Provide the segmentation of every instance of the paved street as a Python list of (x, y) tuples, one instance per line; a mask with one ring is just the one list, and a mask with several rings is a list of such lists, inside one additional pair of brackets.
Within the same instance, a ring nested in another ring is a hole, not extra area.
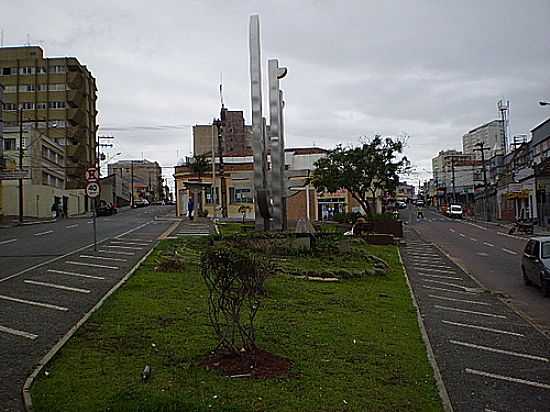
[[(424, 324), (453, 407), (455, 411), (546, 411), (550, 402), (550, 340), (537, 329), (498, 298), (503, 296), (547, 332), (550, 328), (547, 314), (550, 307), (550, 299), (543, 298), (539, 289), (524, 287), (520, 271), (520, 259), (525, 240), (508, 236), (497, 227), (473, 224), (469, 222), (451, 220), (434, 212), (424, 210), (425, 218), (417, 221), (412, 208), (402, 212), (402, 217), (409, 222), (405, 231), (406, 246), (402, 248), (403, 259), (417, 300)], [(462, 268), (473, 275), (481, 284), (476, 283)]]
[(161, 219), (166, 215), (174, 215), (174, 207), (164, 206), (156, 207), (152, 206), (97, 219), (98, 241), (98, 251), (94, 253), (91, 219), (82, 218), (62, 220), (55, 223), (12, 228), (0, 230), (0, 340), (0, 358), (2, 365), (0, 369), (0, 411), (22, 411), (21, 391), (22, 385), (34, 366), (62, 336), (114, 286), (154, 246), (159, 236), (175, 222)]

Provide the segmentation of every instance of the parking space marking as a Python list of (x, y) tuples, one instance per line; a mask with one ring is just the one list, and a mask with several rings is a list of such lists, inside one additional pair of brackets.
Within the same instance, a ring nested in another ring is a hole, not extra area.
[(441, 279), (458, 280), (463, 280), (463, 279), (459, 277), (455, 277), (440, 275), (428, 274), (422, 273), (418, 273), (419, 276), (435, 278)]
[(477, 252), (476, 255), (480, 256), (485, 257), (489, 256), (488, 253), (482, 252)]
[(464, 372), (476, 375), (486, 377), (502, 380), (515, 383), (519, 383), (544, 389), (550, 389), (550, 385), (543, 383), (532, 381), (522, 379), (503, 375), (495, 374), (474, 369), (466, 368)]
[(450, 228), (449, 231), (453, 233), (456, 233), (456, 230), (452, 228)]
[(457, 293), (463, 294), (476, 295), (477, 293), (469, 291), (461, 290), (455, 290), (437, 287), (425, 285), (421, 286), (426, 289), (442, 291)]
[(119, 244), (126, 245), (143, 246), (149, 246), (149, 244), (145, 243), (129, 242), (121, 240), (113, 240), (109, 242), (112, 244)]
[(74, 228), (80, 226), (77, 224), (74, 224), (70, 225), (64, 227), (67, 229)]
[(486, 306), (490, 306), (490, 304), (485, 302), (476, 301), (461, 299), (452, 298), (441, 296), (435, 295), (431, 295), (430, 293), (429, 297), (440, 299), (444, 300), (451, 301), (466, 303), (482, 305)]
[(12, 243), (17, 241), (17, 239), (10, 239), (8, 240), (2, 241), (1, 240), (0, 245)]
[(441, 256), (437, 254), (427, 253), (421, 253), (417, 252), (411, 253), (412, 252), (407, 252), (407, 255), (413, 257), (439, 257)]
[(445, 265), (441, 265), (433, 264), (436, 262), (428, 262), (424, 263), (422, 262), (418, 262), (414, 263), (413, 261), (413, 266), (416, 268), (423, 268), (442, 269), (453, 269), (453, 267)]
[(116, 261), (120, 261), (123, 262), (128, 260), (124, 258), (114, 258), (101, 256), (87, 255), (79, 255), (80, 258), (86, 258), (102, 260)]
[(104, 280), (106, 278), (97, 276), (82, 274), (74, 272), (59, 270), (52, 269), (48, 269), (47, 272), (51, 273), (60, 274), (77, 277), (92, 279), (100, 280)]
[(63, 285), (61, 285), (45, 282), (36, 281), (28, 280), (24, 280), (24, 284), (25, 283), (33, 285), (41, 286), (53, 288), (70, 291), (81, 293), (90, 293), (91, 291), (87, 289), (83, 289), (71, 287)]
[(52, 233), (55, 231), (52, 230), (48, 230), (50, 231), (41, 232), (33, 234), (35, 236), (40, 236)]
[(464, 234), (460, 233), (459, 232), (459, 236), (465, 238), (466, 236)]
[(440, 284), (447, 286), (450, 286), (465, 290), (466, 290), (466, 287), (462, 285), (459, 285), (452, 283), (440, 281), (428, 279), (421, 279), (425, 282), (428, 282)]
[(92, 267), (97, 268), (108, 269), (117, 270), (120, 268), (116, 266), (111, 266), (94, 264), (83, 262), (67, 261), (64, 263), (74, 265)]
[(443, 273), (452, 274), (456, 274), (456, 271), (454, 270), (436, 269), (425, 266), (420, 267), (416, 266), (414, 267), (417, 268), (419, 270), (430, 272)]
[(437, 309), (452, 311), (454, 311), (464, 313), (468, 313), (483, 316), (493, 317), (497, 318), (506, 319), (506, 316), (497, 314), (491, 313), (472, 311), (464, 309), (449, 307), (447, 306), (435, 305), (433, 306)]
[(479, 241), (475, 238), (470, 238), (471, 241), (475, 242)]
[(100, 249), (99, 252), (104, 253), (116, 255), (119, 255), (132, 256), (136, 254), (133, 252), (114, 251), (109, 250)]
[(503, 354), (513, 356), (534, 360), (545, 362), (549, 362), (549, 359), (544, 357), (538, 356), (522, 353), (511, 351), (499, 349), (481, 345), (474, 344), (466, 342), (459, 341), (453, 340), (448, 340), (451, 344), (487, 351), (495, 353)]
[(491, 332), (514, 336), (522, 337), (526, 336), (524, 334), (508, 331), (493, 328), (476, 325), (460, 323), (459, 322), (455, 322), (444, 320), (442, 320), (442, 324), (443, 323), (456, 326), (469, 328), (481, 330)]
[(3, 326), (0, 325), (0, 332), (2, 332), (13, 335), (18, 336), (24, 337), (32, 340), (37, 339), (38, 335), (18, 330)]
[(127, 249), (136, 250), (141, 250), (144, 248), (140, 247), (127, 246), (113, 245), (105, 245), (102, 247), (113, 248)]
[(517, 255), (517, 253), (508, 249), (504, 248), (501, 249), (501, 250), (509, 254), (513, 255)]
[(18, 303), (27, 304), (34, 306), (57, 310), (62, 311), (68, 311), (68, 308), (50, 304), (22, 299), (16, 298), (9, 296), (4, 295), (0, 295), (0, 299), (1, 299)]
[(491, 243), (487, 242), (483, 242), (483, 245), (490, 247), (494, 247), (495, 245)]

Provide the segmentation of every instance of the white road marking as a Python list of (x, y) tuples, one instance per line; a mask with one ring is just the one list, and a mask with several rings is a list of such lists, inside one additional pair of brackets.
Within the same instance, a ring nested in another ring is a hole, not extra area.
[(437, 254), (427, 253), (411, 252), (407, 252), (407, 255), (413, 257), (418, 257), (416, 258), (423, 257), (439, 257), (441, 256)]
[(50, 304), (22, 299), (12, 297), (3, 295), (0, 295), (0, 299), (6, 300), (19, 303), (27, 304), (35, 306), (40, 307), (62, 311), (68, 311), (68, 308)]
[(414, 263), (413, 262), (413, 266), (417, 268), (424, 267), (428, 268), (432, 268), (437, 269), (437, 268), (444, 269), (453, 269), (453, 267), (445, 265), (439, 265), (435, 264), (435, 262), (418, 262)]
[(67, 286), (44, 282), (28, 280), (24, 280), (24, 283), (41, 286), (49, 287), (63, 290), (72, 291), (80, 293), (90, 293), (90, 290), (71, 287)]
[(65, 271), (61, 270), (48, 269), (47, 272), (53, 273), (66, 275), (70, 276), (86, 278), (99, 280), (103, 280), (106, 278), (97, 276), (82, 274), (74, 272)]
[(454, 270), (436, 269), (431, 268), (423, 266), (424, 267), (420, 267), (419, 265), (414, 266), (419, 270), (430, 272), (443, 273), (452, 274), (456, 274), (456, 271)]
[(109, 243), (116, 244), (128, 245), (141, 246), (149, 246), (149, 244), (145, 243), (141, 243), (122, 241), (118, 240), (116, 241), (114, 240)]
[(503, 380), (510, 382), (519, 383), (540, 388), (545, 389), (550, 389), (550, 385), (533, 381), (526, 380), (518, 378), (486, 372), (468, 368), (466, 368), (465, 371), (467, 373), (496, 379)]
[(527, 240), (526, 238), (518, 237), (520, 236), (511, 235), (507, 233), (501, 232), (497, 232), (498, 235), (504, 236), (515, 239), (522, 240)]
[(454, 311), (458, 312), (474, 314), (484, 316), (494, 317), (497, 318), (506, 319), (506, 316), (492, 313), (480, 312), (472, 311), (463, 309), (444, 306), (438, 305), (434, 305), (435, 308), (445, 310)]
[(120, 241), (140, 242), (145, 243), (151, 243), (154, 241), (149, 239), (144, 239), (128, 238), (130, 239), (124, 238), (116, 238)]
[(464, 221), (465, 224), (468, 224), (482, 230), (486, 231), (488, 230), (487, 228), (476, 224), (471, 222)]
[(2, 332), (7, 333), (12, 335), (24, 337), (32, 340), (37, 339), (38, 335), (18, 330), (7, 327), (5, 327), (0, 325), (0, 332)]
[(117, 261), (123, 262), (128, 260), (124, 258), (114, 258), (101, 256), (85, 255), (81, 255), (78, 257), (82, 258), (86, 258), (102, 260)]
[(443, 279), (458, 280), (463, 280), (462, 278), (458, 277), (454, 277), (439, 275), (428, 274), (422, 273), (418, 273), (419, 276), (430, 277)]
[(459, 236), (465, 238), (465, 235), (461, 233), (459, 233)]
[(461, 285), (457, 285), (452, 283), (439, 281), (435, 280), (427, 279), (424, 280), (424, 282), (428, 282), (440, 284), (448, 286), (451, 286), (459, 288), (464, 290), (468, 289), (465, 286)]
[(495, 245), (491, 243), (487, 242), (483, 242), (483, 245), (490, 247), (494, 247)]
[(501, 250), (509, 254), (513, 255), (517, 255), (517, 253), (508, 249), (504, 248), (501, 249)]
[(100, 249), (99, 252), (104, 253), (116, 255), (121, 255), (132, 256), (136, 254), (134, 252), (130, 252), (116, 251), (106, 250)]
[(12, 243), (17, 241), (17, 239), (10, 239), (8, 240), (7, 240), (0, 242), (0, 245)]
[(427, 296), (434, 298), (451, 301), (453, 301), (465, 303), (477, 304), (486, 306), (490, 306), (490, 304), (485, 302), (474, 301), (470, 300), (460, 299), (446, 297), (435, 295), (431, 295), (431, 294)]
[(70, 229), (70, 228), (74, 228), (79, 226), (78, 224), (75, 224), (71, 225), (65, 226), (65, 228)]
[(455, 290), (443, 288), (436, 287), (424, 285), (422, 287), (426, 289), (442, 291), (457, 293), (474, 295), (477, 293), (473, 292), (462, 290)]
[(52, 230), (48, 230), (50, 231), (41, 232), (33, 234), (35, 236), (40, 236), (52, 233), (55, 231)]
[(482, 252), (477, 252), (476, 255), (485, 257), (489, 256), (488, 253)]
[(457, 232), (455, 230), (455, 229), (450, 228), (449, 231), (453, 233)]
[(87, 223), (89, 224), (93, 224), (93, 219), (92, 221), (88, 221)]
[(115, 245), (105, 245), (104, 247), (114, 248), (129, 249), (137, 250), (141, 250), (144, 248), (140, 247), (125, 246)]
[(83, 262), (70, 261), (66, 261), (65, 263), (75, 265), (91, 267), (99, 268), (108, 269), (118, 270), (120, 268), (115, 266), (110, 266), (94, 264)]
[(502, 354), (519, 357), (534, 360), (545, 362), (549, 362), (548, 358), (533, 355), (511, 351), (504, 350), (470, 343), (459, 341), (453, 340), (449, 340), (450, 343), (456, 345), (487, 351)]
[(475, 238), (470, 238), (471, 241), (475, 242), (479, 241)]
[(444, 320), (442, 320), (442, 324), (443, 323), (456, 326), (469, 328), (481, 330), (491, 332), (503, 334), (507, 335), (523, 337), (525, 336), (524, 334), (497, 329), (486, 327), (476, 325), (468, 324), (461, 323)]

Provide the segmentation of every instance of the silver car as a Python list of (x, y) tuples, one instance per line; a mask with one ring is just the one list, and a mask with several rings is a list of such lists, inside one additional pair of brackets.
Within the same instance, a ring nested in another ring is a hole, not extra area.
[(525, 247), (523, 257), (522, 255), (521, 267), (523, 278), (526, 285), (536, 284), (536, 285), (540, 286), (544, 296), (550, 296), (550, 236), (538, 237), (530, 238)]

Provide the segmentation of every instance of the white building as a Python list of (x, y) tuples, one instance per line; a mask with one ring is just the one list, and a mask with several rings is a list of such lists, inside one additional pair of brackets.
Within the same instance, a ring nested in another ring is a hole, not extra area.
[(471, 130), (463, 136), (463, 153), (473, 155), (474, 160), (481, 160), (481, 152), (476, 150), (476, 144), (482, 142), (484, 146), (489, 149), (485, 153), (485, 159), (489, 159), (498, 154), (505, 154), (505, 135), (502, 120), (494, 120)]

